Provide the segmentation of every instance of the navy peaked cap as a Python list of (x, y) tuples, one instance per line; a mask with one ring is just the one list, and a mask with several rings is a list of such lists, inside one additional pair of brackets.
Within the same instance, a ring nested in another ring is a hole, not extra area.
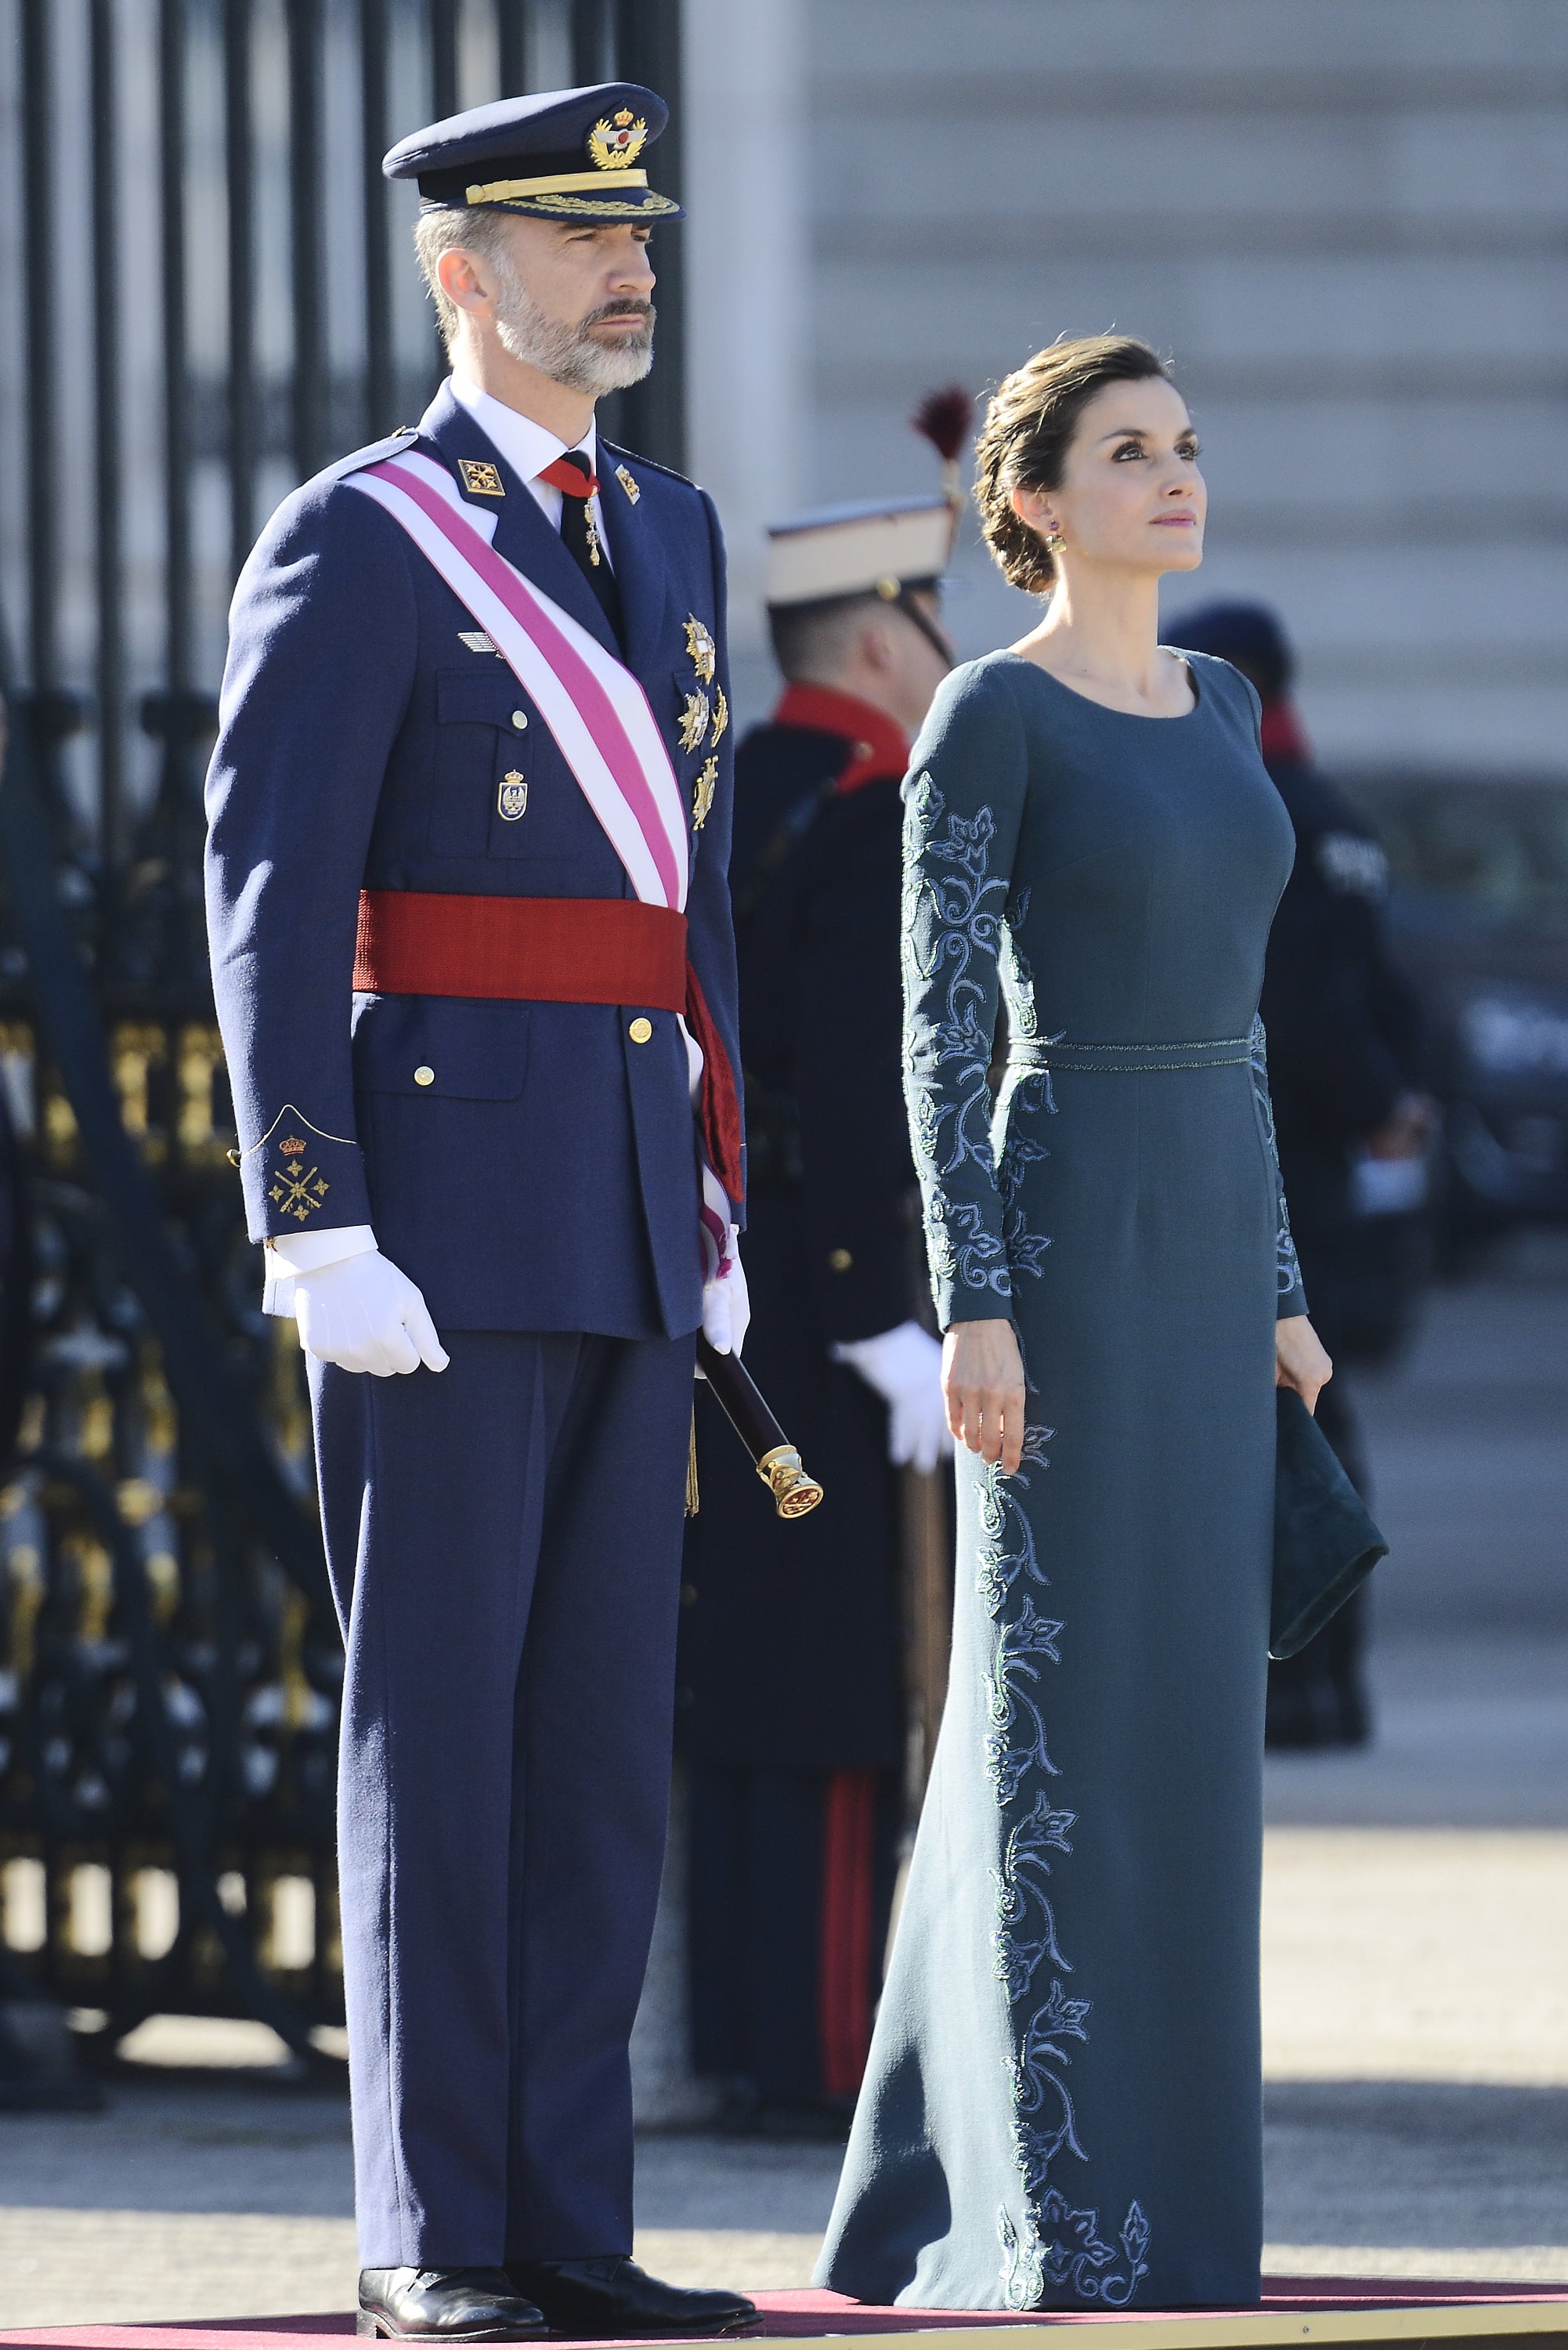
[(426, 204), (502, 210), (541, 218), (593, 224), (680, 218), (681, 206), (649, 188), (643, 157), (668, 122), (668, 108), (656, 93), (638, 84), (615, 82), (506, 99), (470, 109), (408, 135), (387, 153), (381, 169), (389, 180), (415, 179)]

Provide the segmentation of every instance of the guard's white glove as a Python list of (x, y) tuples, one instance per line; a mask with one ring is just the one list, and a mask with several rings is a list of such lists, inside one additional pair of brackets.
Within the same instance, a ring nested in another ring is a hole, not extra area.
[(848, 1365), (882, 1398), (888, 1407), (888, 1458), (896, 1465), (909, 1464), (922, 1471), (931, 1471), (940, 1459), (951, 1456), (954, 1449), (941, 1388), (942, 1348), (939, 1341), (912, 1318), (879, 1335), (860, 1341), (835, 1343), (830, 1350), (835, 1359)]
[(748, 1290), (738, 1251), (738, 1230), (732, 1224), (730, 1230), (726, 1267), (705, 1282), (702, 1294), (702, 1330), (717, 1352), (740, 1355), (751, 1316)]
[(419, 1287), (376, 1249), (293, 1275), (294, 1308), (301, 1345), (309, 1355), (349, 1371), (384, 1377), (413, 1372), (421, 1363), (433, 1371), (444, 1370), (449, 1361)]

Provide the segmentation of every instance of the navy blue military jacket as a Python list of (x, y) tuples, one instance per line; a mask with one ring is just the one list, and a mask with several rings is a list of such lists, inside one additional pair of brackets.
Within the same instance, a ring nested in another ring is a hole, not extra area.
[[(624, 1336), (684, 1336), (701, 1321), (698, 1147), (679, 1018), (659, 1008), (353, 993), (360, 889), (585, 899), (633, 897), (630, 882), (537, 710), (499, 656), (464, 641), (479, 626), (392, 517), (343, 478), (406, 439), (334, 465), (284, 502), (257, 545), (236, 588), (217, 743), (208, 780), (207, 904), (215, 993), (235, 1107), (252, 1239), (371, 1222), (380, 1249), (421, 1286), (439, 1328), (582, 1330)], [(683, 745), (680, 723), (696, 683), (702, 631), (716, 646), (715, 686), (727, 696), (722, 541), (711, 499), (685, 479), (600, 442), (601, 504), (625, 621), (621, 649), (569, 549), (479, 425), (443, 388), (421, 422), (417, 445), (454, 473), (464, 458), (497, 471), (505, 494), (469, 500), (496, 520), (494, 549), (626, 661), (643, 686), (687, 797), (691, 861), (688, 951), (738, 1076), (734, 959), (727, 883), (732, 789), (732, 737)], [(704, 825), (692, 820), (698, 775), (716, 752), (719, 776)]]

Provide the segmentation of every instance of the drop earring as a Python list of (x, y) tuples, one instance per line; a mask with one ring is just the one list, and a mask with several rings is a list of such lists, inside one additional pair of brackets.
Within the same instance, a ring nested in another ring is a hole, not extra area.
[(1065, 545), (1065, 540), (1060, 530), (1053, 525), (1043, 534), (1043, 541), (1045, 550), (1054, 555), (1063, 550)]

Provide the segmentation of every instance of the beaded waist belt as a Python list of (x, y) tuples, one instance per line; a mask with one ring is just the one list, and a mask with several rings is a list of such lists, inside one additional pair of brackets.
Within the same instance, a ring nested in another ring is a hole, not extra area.
[(353, 985), (360, 992), (483, 999), (642, 1006), (690, 1014), (685, 915), (639, 899), (535, 899), (393, 890), (361, 892)]
[(1180, 1043), (1101, 1044), (1075, 1042), (1064, 1039), (1011, 1039), (1006, 1055), (1008, 1067), (1069, 1071), (1144, 1073), (1244, 1065), (1251, 1059), (1251, 1039), (1245, 1037)]

